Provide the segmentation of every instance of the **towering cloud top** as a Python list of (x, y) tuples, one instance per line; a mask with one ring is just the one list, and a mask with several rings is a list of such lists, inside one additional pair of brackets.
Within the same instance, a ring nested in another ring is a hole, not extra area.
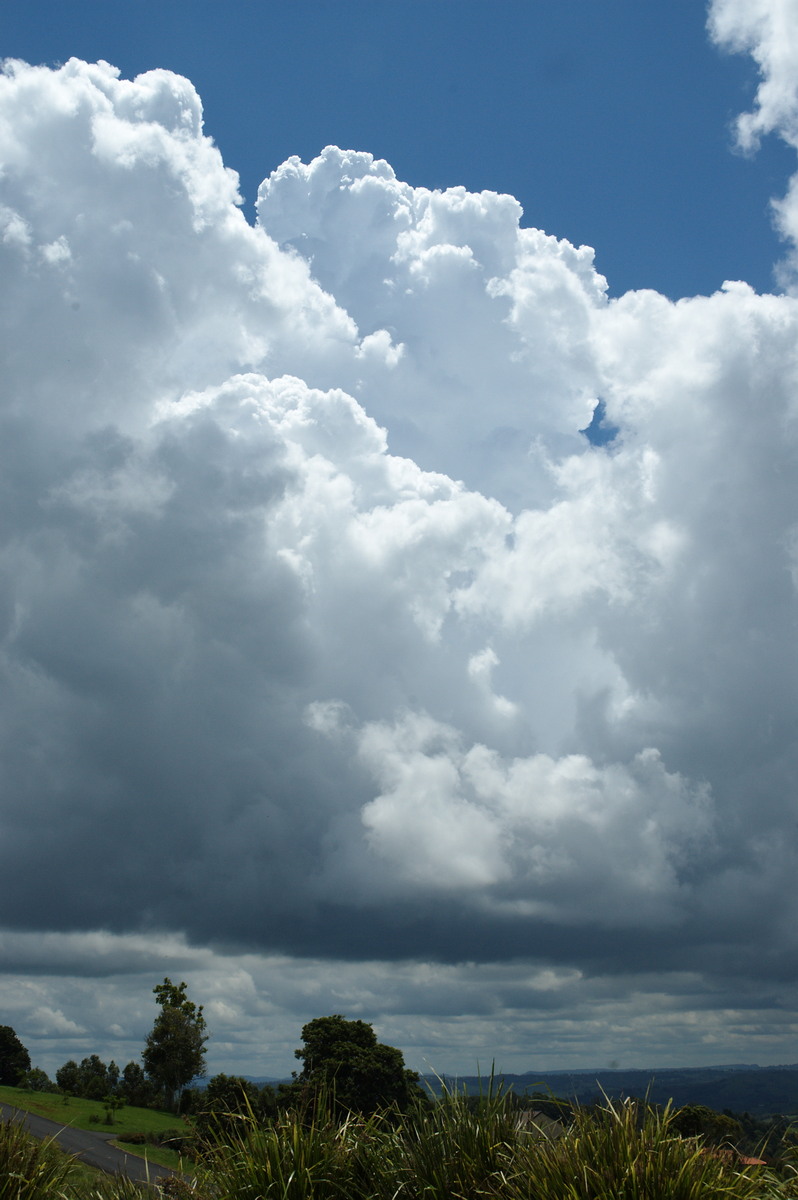
[[(12, 931), (159, 931), (247, 951), (447, 962), (528, 958), (572, 985), (575, 973), (695, 971), (717, 987), (739, 972), (776, 979), (794, 963), (796, 672), (798, 303), (791, 295), (759, 296), (743, 283), (675, 305), (652, 291), (609, 300), (591, 254), (528, 226), (511, 196), (411, 188), (369, 155), (329, 147), (309, 165), (290, 158), (262, 184), (254, 229), (237, 207), (236, 179), (203, 131), (200, 101), (188, 81), (159, 70), (126, 82), (109, 65), (71, 61), (57, 71), (9, 63), (0, 82), (0, 242), (4, 388), (0, 409), (0, 907)], [(716, 3), (712, 30), (726, 44), (753, 47), (766, 73), (754, 113), (740, 125), (745, 143), (773, 127), (794, 138), (794, 90), (777, 49), (776, 9)], [(614, 438), (600, 447), (583, 434), (599, 401)], [(793, 198), (780, 210), (790, 231)]]

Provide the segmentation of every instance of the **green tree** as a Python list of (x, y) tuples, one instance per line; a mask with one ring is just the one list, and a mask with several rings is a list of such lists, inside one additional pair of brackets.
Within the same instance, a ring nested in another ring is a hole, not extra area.
[(675, 1111), (672, 1121), (674, 1129), (685, 1137), (701, 1137), (708, 1143), (712, 1145), (728, 1143), (736, 1146), (743, 1134), (742, 1124), (730, 1114), (720, 1113), (704, 1105), (698, 1104), (684, 1105)]
[(27, 1071), (22, 1078), (21, 1086), (30, 1091), (49, 1092), (53, 1090), (53, 1086), (52, 1082), (42, 1068), (34, 1067)]
[(360, 1020), (348, 1020), (338, 1013), (328, 1017), (318, 1018), (305, 1025), (302, 1030), (303, 1047), (294, 1052), (303, 1063), (303, 1069), (296, 1078), (295, 1091), (300, 1097), (323, 1094), (329, 1096), (339, 1108), (364, 1114), (371, 1114), (379, 1109), (394, 1106), (404, 1111), (412, 1101), (423, 1098), (416, 1073), (406, 1069), (401, 1051), (378, 1041), (371, 1025)]
[(131, 1061), (123, 1069), (118, 1086), (119, 1093), (126, 1104), (139, 1107), (148, 1107), (155, 1099), (155, 1090), (153, 1085), (147, 1078), (141, 1064)]
[(11, 1026), (0, 1025), (0, 1084), (7, 1086), (18, 1086), (24, 1075), (31, 1067), (30, 1055)]
[(102, 1100), (112, 1089), (112, 1083), (108, 1067), (95, 1053), (82, 1059), (77, 1069), (78, 1078), (75, 1093), (81, 1097), (93, 1100)]
[(69, 1060), (56, 1071), (56, 1082), (59, 1088), (63, 1091), (77, 1096), (79, 1094), (80, 1076), (78, 1065), (74, 1060)]
[(202, 1006), (198, 1007), (186, 996), (187, 983), (183, 982), (176, 986), (168, 977), (153, 989), (160, 1011), (147, 1038), (142, 1057), (146, 1072), (156, 1087), (163, 1095), (167, 1107), (174, 1109), (178, 1107), (182, 1091), (191, 1080), (205, 1073), (205, 1045), (207, 1038)]

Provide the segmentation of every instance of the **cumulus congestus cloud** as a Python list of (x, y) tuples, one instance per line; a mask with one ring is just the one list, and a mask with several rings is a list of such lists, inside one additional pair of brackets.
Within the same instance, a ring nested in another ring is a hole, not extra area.
[[(125, 82), (111, 67), (71, 61), (57, 71), (9, 63), (0, 82), (0, 247), (4, 369), (0, 424), (0, 902), (11, 965), (64, 974), (53, 933), (75, 937), (86, 971), (118, 972), (125, 945), (139, 969), (147, 930), (192, 963), (184, 942), (283, 960), (397, 961), (405, 994), (449, 1012), (451, 987), (473, 1007), (518, 1006), (517, 980), (492, 977), (489, 1001), (449, 975), (463, 962), (536, 964), (526, 1004), (581, 1004), (595, 981), (647, 970), (679, 990), (721, 989), (752, 970), (776, 983), (794, 963), (796, 680), (798, 302), (790, 294), (759, 296), (743, 283), (676, 304), (651, 291), (609, 300), (591, 253), (526, 226), (512, 197), (409, 187), (371, 155), (329, 148), (308, 165), (291, 158), (262, 184), (254, 229), (237, 206), (236, 179), (203, 131), (200, 101), (188, 81), (159, 70)], [(58, 991), (35, 995), (40, 1027), (63, 1032), (84, 1027)], [(256, 1020), (252, 957), (215, 1012), (222, 1026), (232, 1005)], [(583, 433), (600, 398), (616, 437), (594, 447)], [(751, 129), (790, 122), (762, 93)], [(436, 999), (407, 963), (440, 964)], [(716, 5), (715, 37), (732, 42), (732, 4)]]

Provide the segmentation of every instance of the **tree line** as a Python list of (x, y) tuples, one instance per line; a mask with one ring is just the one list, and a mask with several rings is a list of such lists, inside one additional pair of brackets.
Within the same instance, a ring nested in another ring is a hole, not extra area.
[(306, 1106), (323, 1095), (326, 1103), (342, 1111), (367, 1115), (389, 1107), (402, 1111), (426, 1098), (416, 1073), (406, 1068), (401, 1050), (378, 1041), (372, 1026), (361, 1020), (350, 1020), (339, 1014), (314, 1019), (302, 1028), (302, 1045), (294, 1052), (302, 1065), (289, 1082), (276, 1088), (260, 1087), (239, 1076), (217, 1075), (203, 1088), (189, 1086), (205, 1075), (207, 1028), (202, 1008), (189, 999), (185, 981), (175, 985), (168, 977), (153, 989), (159, 1010), (141, 1053), (141, 1062), (131, 1061), (121, 1069), (113, 1060), (106, 1065), (95, 1053), (79, 1061), (68, 1060), (56, 1071), (55, 1085), (40, 1068), (32, 1068), (28, 1052), (10, 1026), (0, 1026), (0, 1083), (43, 1091), (58, 1089), (66, 1095), (101, 1101), (115, 1108), (121, 1105), (163, 1107), (172, 1111), (189, 1112), (215, 1120), (223, 1114), (249, 1113), (266, 1118), (287, 1107)]
[[(132, 1061), (121, 1069), (113, 1060), (107, 1065), (94, 1053), (78, 1062), (69, 1059), (56, 1071), (55, 1086), (65, 1094), (92, 1100), (114, 1100), (137, 1106), (162, 1105), (170, 1109), (179, 1108), (181, 1094), (190, 1081), (205, 1074), (205, 1045), (208, 1039), (203, 1009), (188, 998), (186, 982), (175, 984), (168, 977), (153, 989), (159, 1009), (152, 1028), (146, 1039), (140, 1062)], [(40, 1091), (53, 1090), (53, 1083), (40, 1068), (32, 1068), (29, 1053), (10, 1026), (0, 1026), (0, 1084), (26, 1087)]]
[[(64, 1063), (56, 1072), (55, 1085), (39, 1068), (32, 1068), (29, 1053), (10, 1026), (0, 1026), (0, 1084), (44, 1090), (60, 1089), (64, 1095), (98, 1100), (106, 1104), (110, 1124), (114, 1109), (126, 1105), (169, 1109), (189, 1115), (200, 1145), (210, 1145), (221, 1136), (235, 1138), (244, 1127), (275, 1128), (292, 1114), (310, 1114), (311, 1123), (319, 1117), (348, 1119), (351, 1113), (366, 1119), (428, 1113), (437, 1108), (415, 1073), (406, 1068), (401, 1050), (378, 1041), (372, 1025), (337, 1014), (314, 1019), (301, 1028), (302, 1045), (294, 1052), (302, 1067), (276, 1088), (260, 1086), (241, 1076), (217, 1074), (203, 1088), (195, 1084), (205, 1073), (207, 1030), (202, 1008), (188, 998), (186, 983), (174, 984), (168, 977), (153, 989), (159, 1011), (141, 1053), (141, 1062), (131, 1061), (121, 1070), (113, 1061), (106, 1065), (96, 1054)], [(766, 1143), (771, 1163), (795, 1149), (795, 1142), (787, 1118), (756, 1121), (746, 1114), (718, 1113), (700, 1104), (661, 1110), (670, 1132), (709, 1146), (734, 1146), (737, 1152), (752, 1154)], [(525, 1128), (524, 1113), (563, 1132), (592, 1108), (563, 1100), (548, 1092), (521, 1096), (510, 1091), (501, 1098), (519, 1128)], [(482, 1111), (486, 1097), (445, 1094), (444, 1099), (464, 1110)], [(646, 1111), (659, 1111), (646, 1103)]]

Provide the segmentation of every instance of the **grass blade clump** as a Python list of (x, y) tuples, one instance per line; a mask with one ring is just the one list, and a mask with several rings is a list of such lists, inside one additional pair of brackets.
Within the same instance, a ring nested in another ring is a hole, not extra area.
[(0, 1122), (0, 1200), (58, 1200), (65, 1192), (75, 1160), (63, 1154), (51, 1141), (39, 1141), (31, 1135), (17, 1122)]
[(395, 1177), (399, 1192), (410, 1200), (454, 1200), (495, 1194), (495, 1188), (510, 1168), (518, 1132), (517, 1115), (508, 1097), (491, 1083), (487, 1092), (478, 1098), (445, 1089), (440, 1100), (428, 1108), (423, 1108), (405, 1118), (396, 1141)]
[(354, 1120), (339, 1122), (324, 1114), (289, 1111), (280, 1115), (273, 1123), (263, 1126), (244, 1120), (211, 1150), (208, 1161), (209, 1184), (214, 1196), (221, 1200), (352, 1200), (353, 1169), (357, 1139)]
[(440, 1101), (403, 1115), (392, 1109), (368, 1117), (345, 1115), (324, 1102), (301, 1111), (284, 1111), (266, 1125), (246, 1115), (225, 1126), (208, 1150), (198, 1192), (181, 1185), (198, 1200), (644, 1200), (797, 1200), (793, 1182), (761, 1167), (744, 1168), (736, 1154), (704, 1146), (700, 1138), (680, 1136), (671, 1112), (636, 1102), (606, 1103), (601, 1108), (575, 1110), (567, 1128), (554, 1121), (541, 1128), (520, 1113), (516, 1099), (492, 1088), (481, 1098), (446, 1092)]
[(91, 1200), (153, 1200), (156, 1194), (150, 1189), (119, 1176), (105, 1178), (101, 1183), (85, 1188), (78, 1188), (67, 1194), (71, 1200)]
[(570, 1128), (558, 1140), (519, 1145), (513, 1173), (505, 1177), (500, 1194), (510, 1200), (729, 1200), (755, 1200), (762, 1195), (761, 1180), (738, 1169), (732, 1156), (724, 1157), (705, 1151), (699, 1140), (682, 1138), (672, 1127), (672, 1112), (629, 1101), (615, 1105), (610, 1102), (595, 1110), (577, 1112)]

